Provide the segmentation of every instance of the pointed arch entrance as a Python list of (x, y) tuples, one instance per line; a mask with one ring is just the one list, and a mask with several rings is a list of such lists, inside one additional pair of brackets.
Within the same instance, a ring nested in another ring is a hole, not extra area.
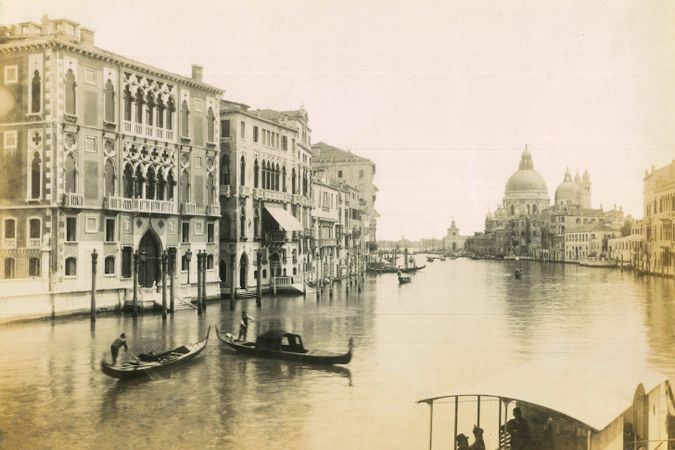
[(243, 253), (240, 259), (240, 268), (239, 279), (240, 277), (239, 283), (241, 289), (246, 289), (247, 285), (248, 271), (248, 258), (246, 253)]
[(145, 287), (153, 287), (155, 283), (160, 281), (160, 267), (161, 243), (154, 232), (147, 231), (141, 240), (139, 246), (139, 256), (140, 254), (138, 281), (140, 286)]

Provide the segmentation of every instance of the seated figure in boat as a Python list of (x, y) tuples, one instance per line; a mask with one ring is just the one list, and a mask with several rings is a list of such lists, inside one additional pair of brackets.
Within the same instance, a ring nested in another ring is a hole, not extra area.
[(486, 450), (485, 444), (483, 438), (483, 434), (484, 430), (478, 426), (474, 425), (473, 431), (474, 439), (474, 443), (467, 447), (471, 450)]
[(155, 351), (151, 350), (150, 352), (146, 353), (141, 353), (138, 355), (140, 360), (142, 361), (149, 362), (160, 362), (160, 358), (158, 354)]
[(463, 434), (459, 434), (456, 439), (457, 445), (457, 449), (460, 450), (468, 450), (470, 449), (467, 436)]

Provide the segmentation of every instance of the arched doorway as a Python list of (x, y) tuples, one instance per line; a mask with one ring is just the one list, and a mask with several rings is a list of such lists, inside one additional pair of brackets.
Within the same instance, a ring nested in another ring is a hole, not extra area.
[(227, 270), (226, 263), (224, 259), (220, 260), (219, 270), (219, 274), (221, 282), (224, 283), (227, 281)]
[(152, 232), (148, 230), (141, 240), (139, 246), (139, 256), (140, 254), (138, 281), (140, 286), (145, 287), (153, 287), (155, 283), (160, 281), (160, 262), (161, 244), (156, 235)]
[(272, 276), (280, 276), (281, 274), (281, 267), (280, 256), (278, 252), (276, 252), (271, 254), (270, 259), (270, 271)]
[(240, 259), (240, 271), (239, 275), (240, 281), (240, 288), (245, 290), (247, 286), (248, 266), (248, 258), (246, 254), (247, 253), (243, 253)]

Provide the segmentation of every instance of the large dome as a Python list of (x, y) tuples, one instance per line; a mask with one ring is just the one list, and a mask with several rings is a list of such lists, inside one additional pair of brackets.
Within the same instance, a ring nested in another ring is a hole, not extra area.
[(579, 194), (579, 189), (578, 185), (573, 182), (570, 174), (568, 169), (565, 174), (563, 182), (557, 187), (555, 194), (555, 203), (559, 205), (562, 201), (568, 204), (575, 204), (578, 202)]
[(533, 165), (530, 153), (526, 148), (522, 155), (518, 171), (511, 175), (506, 185), (505, 194), (525, 193), (529, 192), (536, 193), (547, 193), (547, 186), (545, 181), (541, 175), (533, 169)]

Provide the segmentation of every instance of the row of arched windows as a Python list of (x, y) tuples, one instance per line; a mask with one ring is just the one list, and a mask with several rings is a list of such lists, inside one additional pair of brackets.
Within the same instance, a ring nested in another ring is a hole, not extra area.
[[(124, 105), (124, 121), (132, 121), (132, 110), (135, 114), (133, 120), (137, 123), (173, 130), (173, 114), (176, 110), (174, 96), (169, 96), (165, 104), (163, 99), (159, 95), (156, 99), (152, 91), (144, 96), (143, 91), (138, 88), (134, 96), (127, 84), (123, 93)], [(183, 105), (187, 117), (187, 105), (184, 100)]]
[[(15, 258), (11, 257), (4, 258), (4, 279), (11, 279), (16, 278), (16, 262)], [(28, 259), (28, 276), (32, 277), (36, 276), (40, 276), (40, 259), (37, 257), (32, 257)]]
[[(166, 178), (161, 170), (157, 170), (151, 166), (147, 168), (144, 175), (142, 171), (141, 165), (136, 165), (135, 171), (131, 163), (126, 163), (122, 178), (122, 196), (126, 198), (141, 198), (161, 200), (172, 200), (174, 197), (174, 188), (176, 184), (173, 173), (173, 169), (169, 170), (168, 174)], [(106, 195), (114, 195), (115, 191), (115, 181), (114, 166), (110, 160), (107, 160), (105, 167), (105, 183)]]

